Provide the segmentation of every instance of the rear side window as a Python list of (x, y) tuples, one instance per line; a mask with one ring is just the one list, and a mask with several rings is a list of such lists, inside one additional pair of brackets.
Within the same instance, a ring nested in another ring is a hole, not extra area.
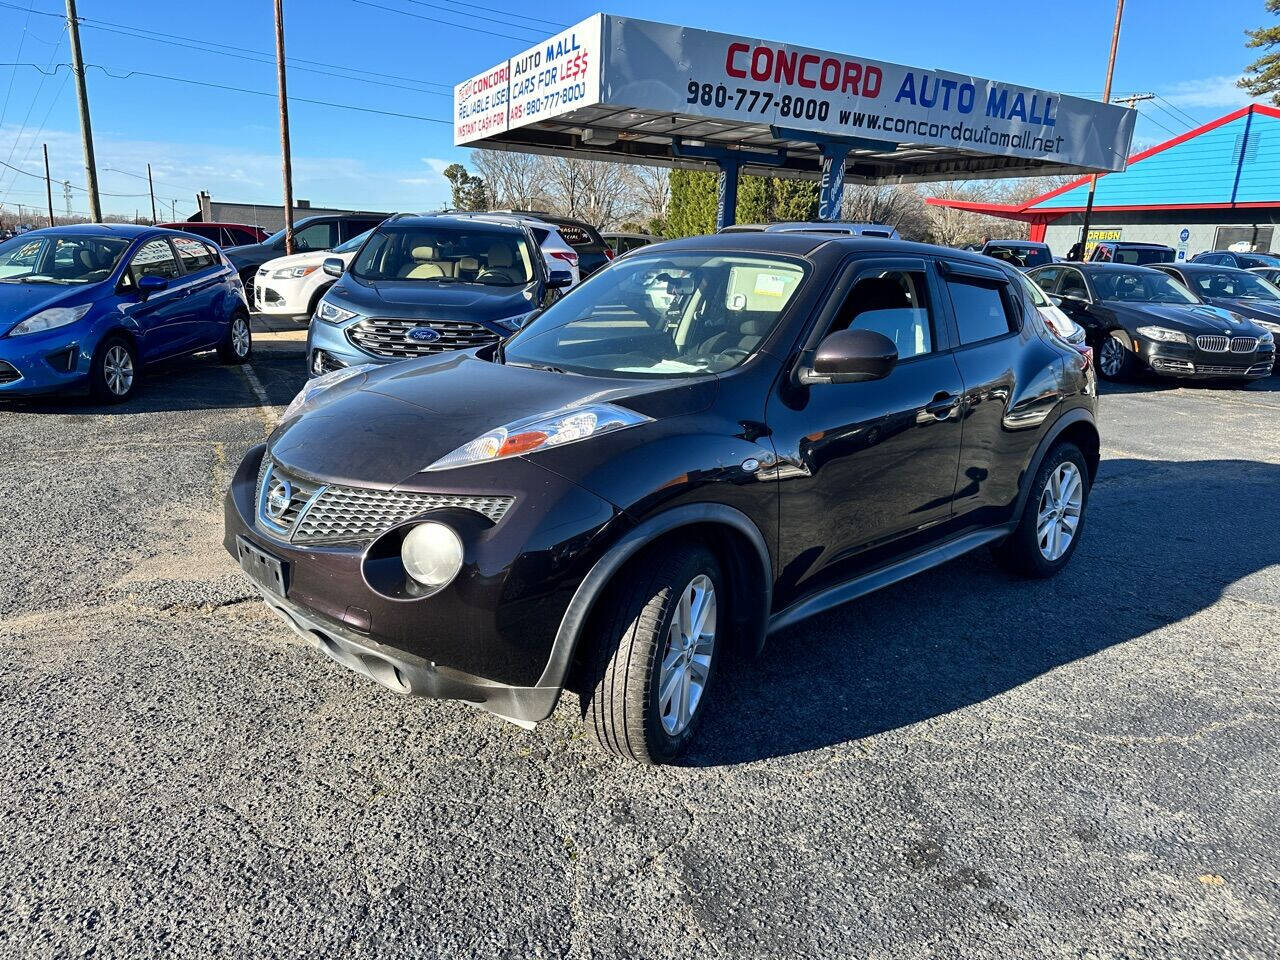
[(1006, 335), (1016, 329), (1005, 284), (995, 283), (990, 284), (952, 277), (947, 280), (947, 286), (955, 312), (957, 325), (961, 344), (972, 344)]
[(187, 273), (193, 273), (207, 268), (213, 265), (217, 259), (213, 252), (206, 244), (194, 239), (182, 237), (175, 237), (173, 242), (184, 267)]
[(1062, 268), (1051, 267), (1042, 270), (1038, 270), (1030, 276), (1035, 285), (1043, 291), (1051, 293), (1058, 278), (1063, 272)]
[(574, 224), (566, 224), (562, 223), (557, 225), (559, 233), (568, 244), (575, 248), (600, 246), (588, 230), (581, 226)]
[(846, 329), (866, 329), (880, 333), (894, 342), (901, 360), (933, 352), (934, 337), (927, 293), (928, 286), (925, 274), (911, 271), (883, 271), (861, 277), (849, 295), (832, 325), (831, 331)]
[(1088, 291), (1082, 276), (1075, 270), (1066, 271), (1059, 288), (1060, 296), (1083, 300), (1088, 300)]

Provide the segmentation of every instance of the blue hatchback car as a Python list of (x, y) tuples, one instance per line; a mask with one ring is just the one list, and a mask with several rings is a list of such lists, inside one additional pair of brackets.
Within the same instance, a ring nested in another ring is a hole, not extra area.
[(252, 347), (248, 309), (240, 279), (217, 247), (193, 235), (151, 227), (89, 224), (29, 231), (0, 244), (0, 398), (87, 390), (98, 402), (123, 402), (133, 393), (143, 364), (215, 348), (224, 363), (244, 363), (250, 358)]

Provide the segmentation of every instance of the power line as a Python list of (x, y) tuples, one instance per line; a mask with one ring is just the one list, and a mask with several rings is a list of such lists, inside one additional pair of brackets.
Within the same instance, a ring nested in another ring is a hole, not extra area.
[[(28, 122), (42, 92), (48, 75), (42, 72), (36, 90), (6, 159), (6, 161), (12, 160), (19, 142), (26, 131)], [(52, 69), (58, 53), (63, 37), (59, 36), (58, 43), (54, 46), (49, 59), (48, 68)], [(28, 145), (27, 151), (24, 155), (22, 162), (26, 162), (34, 145), (35, 138)], [(14, 68), (11, 78), (16, 74), (16, 68)]]
[[(27, 32), (27, 29), (35, 0), (30, 1), (25, 11), (26, 15), (22, 32), (19, 40), (18, 49), (15, 59), (20, 59)], [(0, 127), (2, 127), (16, 74), (16, 67), (11, 73), (10, 78), (3, 105), (0, 109)], [(10, 4), (4, 4), (8, 6), (12, 6), (16, 9), (22, 9)]]
[(1178, 132), (1170, 128), (1156, 119), (1148, 113), (1142, 113), (1139, 110), (1140, 116), (1164, 130), (1172, 136), (1179, 136)]
[[(489, 10), (495, 12), (502, 12), (521, 17), (524, 19), (559, 27), (568, 27), (572, 24), (530, 16), (522, 11), (520, 12), (500, 9), (491, 5), (482, 6), (477, 4), (462, 2), (462, 0), (445, 0), (457, 6), (473, 9)], [(419, 0), (407, 0), (407, 2), (415, 3)]]
[(461, 29), (496, 37), (513, 40), (526, 44), (537, 43), (536, 38), (524, 37), (501, 33), (478, 27), (473, 27), (422, 15), (372, 2), (368, 0), (351, 0), (351, 2), (364, 6), (378, 9), (425, 21), (440, 26), (451, 26)]
[(1156, 93), (1156, 98), (1176, 112), (1187, 119), (1193, 127), (1201, 125), (1199, 121), (1164, 97)]
[[(35, 174), (0, 160), (0, 166), (4, 167), (16, 173), (44, 181), (44, 175)], [(135, 199), (139, 198), (148, 197), (149, 193), (134, 194), (112, 193), (101, 192), (100, 196), (107, 196), (117, 198), (131, 198)], [(88, 188), (75, 184), (71, 184), (73, 189), (88, 193)]]
[[(423, 0), (403, 0), (416, 6), (444, 11), (453, 15), (463, 15), (460, 11)], [(479, 14), (464, 14), (472, 18), (505, 26), (509, 25), (509, 21), (504, 20)], [(534, 33), (542, 32), (531, 28), (516, 27), (516, 29), (528, 30)]]

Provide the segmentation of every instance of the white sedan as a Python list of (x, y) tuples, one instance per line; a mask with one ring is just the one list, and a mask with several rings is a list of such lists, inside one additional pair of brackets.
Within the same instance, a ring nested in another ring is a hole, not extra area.
[(301, 320), (309, 319), (324, 292), (334, 283), (336, 278), (322, 271), (323, 262), (330, 258), (340, 258), (349, 266), (363, 243), (373, 231), (368, 230), (329, 250), (305, 252), (270, 260), (260, 268), (255, 276), (253, 309), (258, 313)]

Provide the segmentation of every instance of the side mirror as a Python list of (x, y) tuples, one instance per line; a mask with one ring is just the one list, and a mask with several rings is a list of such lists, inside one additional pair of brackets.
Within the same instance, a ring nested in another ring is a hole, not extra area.
[(140, 297), (144, 300), (155, 294), (167, 289), (169, 285), (168, 279), (160, 276), (151, 275), (147, 275), (140, 278), (137, 285)]
[(888, 376), (898, 361), (898, 352), (894, 342), (879, 332), (857, 328), (835, 331), (822, 340), (814, 355), (810, 382), (846, 383), (879, 380)]
[(572, 273), (567, 270), (551, 270), (549, 274), (548, 287), (552, 289), (562, 289), (570, 287), (573, 282)]
[(345, 263), (341, 258), (335, 257), (324, 258), (322, 265), (322, 271), (326, 274), (337, 278), (341, 277), (345, 269)]

